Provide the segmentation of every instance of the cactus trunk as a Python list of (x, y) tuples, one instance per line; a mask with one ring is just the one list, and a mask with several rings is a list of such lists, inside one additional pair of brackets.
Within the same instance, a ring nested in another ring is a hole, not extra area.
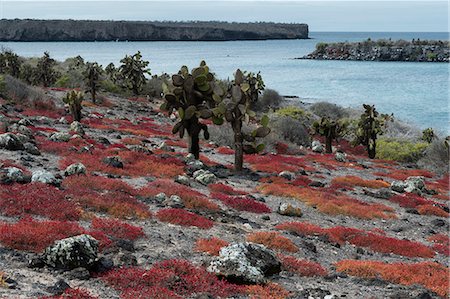
[(187, 128), (189, 143), (189, 153), (191, 153), (194, 155), (195, 159), (199, 159), (200, 154), (199, 137), (199, 136), (201, 129), (200, 125), (197, 118), (193, 117), (189, 122), (189, 124)]
[(96, 103), (96, 94), (95, 87), (93, 87), (91, 92), (92, 100), (93, 103)]
[(334, 136), (327, 135), (325, 139), (325, 147), (326, 153), (332, 153), (332, 142), (333, 138), (332, 137)]
[(368, 156), (370, 159), (374, 159), (376, 155), (376, 141), (377, 140), (373, 139), (368, 143), (367, 148), (368, 152)]
[(232, 125), (233, 126), (235, 147), (235, 171), (239, 172), (242, 171), (243, 167), (243, 143), (242, 126), (242, 122), (240, 118), (241, 117), (236, 117)]

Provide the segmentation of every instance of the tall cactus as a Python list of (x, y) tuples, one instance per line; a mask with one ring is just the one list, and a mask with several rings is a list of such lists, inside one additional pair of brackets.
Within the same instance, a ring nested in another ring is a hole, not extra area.
[(69, 105), (69, 112), (70, 112), (72, 116), (74, 121), (80, 121), (81, 119), (81, 112), (82, 108), (83, 94), (80, 92), (73, 90), (69, 92), (68, 92), (64, 98), (63, 97), (63, 102)]
[(437, 138), (435, 134), (433, 129), (432, 128), (428, 128), (422, 131), (422, 140), (428, 143), (432, 143), (435, 138)]
[(0, 53), (0, 73), (8, 74), (14, 77), (19, 77), (20, 73), (20, 69), (22, 64), (22, 60), (21, 59), (18, 55), (13, 52), (9, 50), (4, 50), (4, 51)]
[(332, 153), (332, 141), (346, 134), (347, 123), (343, 120), (333, 120), (328, 117), (322, 117), (320, 120), (316, 121), (312, 124), (312, 135), (319, 135), (325, 137), (325, 153)]
[(146, 68), (149, 64), (149, 61), (142, 60), (142, 56), (139, 50), (137, 53), (131, 56), (126, 55), (120, 62), (123, 64), (119, 67), (119, 73), (122, 78), (124, 82), (125, 87), (133, 91), (134, 95), (138, 95), (146, 81), (145, 73), (150, 75), (150, 70)]
[(83, 73), (85, 80), (86, 88), (86, 92), (90, 92), (93, 103), (97, 102), (96, 101), (96, 95), (99, 88), (100, 78), (100, 77), (103, 72), (101, 65), (98, 65), (96, 62), (92, 63), (88, 62), (86, 65), (86, 68)]
[(267, 136), (271, 131), (268, 127), (269, 119), (266, 115), (262, 118), (258, 127), (252, 132), (248, 133), (242, 132), (243, 123), (248, 122), (256, 117), (255, 111), (250, 110), (251, 105), (257, 101), (262, 90), (264, 90), (264, 83), (260, 74), (248, 73), (244, 73), (238, 69), (235, 74), (234, 80), (230, 86), (227, 95), (213, 111), (213, 122), (220, 125), (225, 120), (230, 123), (234, 133), (235, 165), (235, 170), (240, 172), (243, 168), (243, 156), (244, 152), (250, 154), (259, 152), (264, 149), (264, 144), (257, 144), (256, 139)]
[(199, 141), (199, 136), (202, 130), (205, 139), (209, 139), (208, 126), (199, 122), (199, 118), (207, 119), (213, 116), (211, 109), (221, 100), (224, 93), (222, 89), (215, 83), (214, 76), (209, 70), (209, 68), (203, 60), (199, 67), (192, 69), (191, 74), (186, 66), (181, 67), (180, 71), (172, 76), (171, 83), (163, 83), (163, 91), (165, 101), (160, 109), (172, 112), (177, 109), (180, 120), (175, 124), (172, 131), (175, 135), (177, 132), (182, 139), (186, 130), (188, 134), (189, 140), (189, 150), (198, 160), (200, 152)]
[(362, 104), (365, 110), (364, 113), (362, 113), (356, 129), (356, 138), (354, 143), (359, 144), (366, 146), (369, 158), (373, 159), (376, 155), (376, 142), (377, 136), (383, 134), (387, 124), (387, 121), (393, 121), (393, 115), (381, 114), (378, 113), (373, 105)]
[(56, 61), (50, 57), (49, 53), (45, 51), (43, 57), (39, 58), (36, 69), (35, 70), (35, 79), (36, 83), (41, 84), (45, 87), (47, 87), (54, 83), (59, 75), (57, 71), (53, 69), (55, 65), (56, 67)]

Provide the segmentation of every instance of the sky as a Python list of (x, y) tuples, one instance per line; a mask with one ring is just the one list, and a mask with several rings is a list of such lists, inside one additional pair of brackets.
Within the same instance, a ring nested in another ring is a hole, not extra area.
[(52, 1), (24, 0), (0, 0), (0, 18), (69, 19), (127, 20), (167, 20), (176, 21), (199, 20), (237, 21), (242, 22), (267, 21), (293, 23), (307, 23), (311, 31), (351, 31), (374, 32), (448, 32), (449, 5), (447, 1), (394, 1), (382, 0), (377, 1), (355, 0), (349, 1), (335, 0), (327, 1), (311, 0), (307, 1), (281, 0), (248, 1), (240, 0), (227, 1), (215, 0), (204, 1), (176, 0), (159, 1), (155, 0), (125, 1), (114, 0), (104, 1), (78, 1), (56, 0)]

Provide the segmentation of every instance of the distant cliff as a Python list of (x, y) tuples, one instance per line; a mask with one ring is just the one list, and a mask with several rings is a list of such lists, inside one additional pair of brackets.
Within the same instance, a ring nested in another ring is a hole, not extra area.
[(417, 40), (408, 41), (400, 40), (395, 41), (389, 40), (381, 40), (373, 41), (369, 39), (363, 42), (351, 43), (346, 42), (338, 43), (317, 43), (315, 51), (299, 59), (337, 60), (351, 60), (374, 61), (401, 61), (424, 62), (449, 62), (449, 41), (441, 41), (427, 40), (423, 41)]
[(308, 24), (256, 23), (199, 22), (159, 22), (137, 21), (98, 21), (76, 20), (47, 20), (15, 19), (13, 20), (0, 20), (0, 41), (117, 41), (206, 41), (249, 40), (282, 39), (303, 39), (308, 38)]

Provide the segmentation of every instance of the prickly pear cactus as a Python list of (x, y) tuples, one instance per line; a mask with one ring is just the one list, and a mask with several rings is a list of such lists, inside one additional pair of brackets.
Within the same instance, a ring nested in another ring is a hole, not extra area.
[(86, 88), (86, 92), (91, 94), (91, 97), (94, 104), (96, 101), (96, 95), (98, 90), (100, 86), (100, 78), (103, 72), (101, 65), (98, 65), (96, 62), (92, 63), (88, 62), (86, 65), (86, 68), (83, 73), (85, 81)]
[(344, 119), (338, 120), (333, 120), (328, 117), (323, 117), (319, 120), (315, 121), (312, 125), (312, 135), (319, 135), (325, 137), (326, 153), (332, 153), (332, 141), (345, 135), (348, 124)]
[(64, 98), (63, 99), (64, 103), (69, 105), (69, 112), (70, 112), (72, 116), (74, 121), (80, 121), (81, 119), (81, 112), (82, 108), (83, 94), (80, 92), (73, 90), (69, 92), (68, 92)]
[(433, 129), (432, 128), (428, 128), (422, 131), (422, 140), (423, 140), (428, 143), (432, 143), (436, 136)]
[(213, 113), (212, 109), (221, 101), (225, 93), (216, 82), (213, 75), (204, 61), (202, 61), (199, 67), (195, 68), (190, 72), (186, 66), (181, 67), (180, 71), (172, 76), (172, 81), (163, 83), (163, 90), (165, 102), (160, 108), (169, 112), (178, 111), (179, 121), (173, 126), (172, 134), (179, 134), (180, 138), (184, 137), (185, 132), (188, 132), (189, 142), (189, 150), (198, 160), (200, 151), (199, 144), (199, 136), (202, 130), (205, 139), (209, 139), (209, 134), (207, 125), (200, 123), (198, 119), (206, 119), (213, 118), (214, 123), (218, 124), (217, 119)]

